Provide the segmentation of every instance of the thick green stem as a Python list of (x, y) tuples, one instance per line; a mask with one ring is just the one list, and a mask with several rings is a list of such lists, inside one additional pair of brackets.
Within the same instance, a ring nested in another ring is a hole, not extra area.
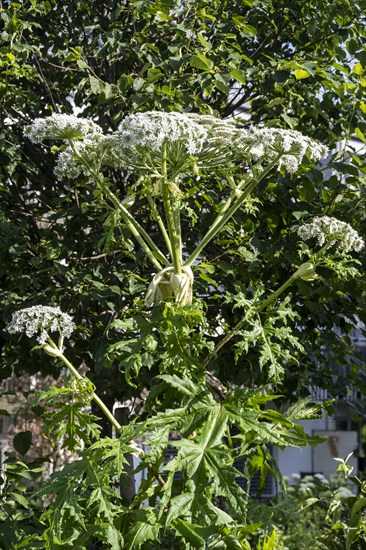
[(229, 424), (226, 428), (226, 434), (228, 442), (228, 445), (232, 450), (234, 447), (232, 439)]
[(252, 191), (260, 182), (272, 169), (277, 163), (279, 158), (283, 155), (279, 154), (263, 171), (257, 179), (255, 179), (245, 187), (241, 194), (231, 206), (229, 205), (232, 201), (232, 194), (204, 237), (185, 263), (184, 266), (190, 266), (196, 259), (205, 247), (221, 230), (227, 222), (235, 213)]
[(295, 273), (290, 276), (288, 280), (275, 291), (265, 300), (258, 306), (257, 311), (258, 312), (262, 311), (277, 299), (294, 281), (298, 279), (300, 275), (298, 274), (299, 270), (298, 269)]
[[(77, 370), (63, 354), (62, 352), (54, 342), (51, 338), (48, 338), (49, 343), (49, 347), (46, 347), (45, 351), (52, 356), (59, 358), (77, 380), (84, 380), (84, 377), (80, 375)], [(108, 419), (114, 427), (119, 434), (122, 434), (122, 427), (115, 418), (111, 412), (102, 400), (93, 392), (91, 395), (91, 397), (99, 407), (103, 413)]]
[(169, 262), (164, 255), (156, 245), (148, 234), (136, 220), (123, 205), (112, 191), (105, 185), (103, 185), (103, 191), (110, 199), (120, 212), (127, 226), (142, 248), (146, 253), (152, 263), (160, 270), (163, 268), (159, 262), (160, 260), (165, 266), (169, 266)]
[(321, 258), (322, 255), (338, 240), (335, 238), (334, 238), (322, 246), (322, 248), (315, 254), (315, 258)]
[(169, 185), (167, 178), (167, 162), (166, 145), (164, 144), (162, 151), (161, 169), (163, 201), (168, 229), (169, 238), (171, 243), (172, 259), (175, 273), (179, 275), (182, 273), (181, 242), (180, 237), (180, 224), (177, 232), (170, 194)]
[(150, 196), (148, 194), (147, 199), (148, 201), (153, 215), (158, 224), (158, 225), (166, 243), (169, 252), (172, 257), (172, 249), (171, 244), (168, 233), (166, 229), (163, 221), (156, 206), (154, 199)]
[(178, 247), (177, 253), (179, 257), (180, 261), (180, 266), (182, 263), (182, 235), (181, 230), (180, 207), (180, 202), (178, 199), (174, 198), (172, 201), (173, 218), (174, 220), (175, 231), (177, 247)]

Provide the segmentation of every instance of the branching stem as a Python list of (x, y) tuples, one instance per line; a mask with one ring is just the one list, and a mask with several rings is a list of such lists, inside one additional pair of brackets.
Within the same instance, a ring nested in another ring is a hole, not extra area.
[(100, 171), (100, 162), (98, 167), (91, 165), (85, 157), (78, 152), (72, 140), (69, 140), (69, 144), (74, 153), (80, 160), (90, 173), (101, 186), (104, 192), (109, 198), (113, 204), (120, 212), (128, 228), (150, 260), (158, 270), (162, 269), (161, 261), (167, 267), (169, 264), (168, 260), (156, 245), (145, 230), (129, 212), (114, 193), (109, 188), (105, 181), (104, 177)]

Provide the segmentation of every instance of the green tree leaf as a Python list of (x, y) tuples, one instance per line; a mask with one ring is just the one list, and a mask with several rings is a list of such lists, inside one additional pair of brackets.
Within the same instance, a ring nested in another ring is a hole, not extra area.
[(20, 432), (14, 436), (13, 441), (13, 445), (15, 449), (19, 454), (24, 455), (28, 452), (32, 444), (32, 435), (33, 435), (31, 431), (27, 430), (28, 431)]
[(214, 65), (213, 61), (208, 58), (203, 54), (199, 53), (195, 54), (197, 55), (192, 55), (189, 60), (190, 64), (192, 67), (206, 71), (208, 71), (212, 70)]

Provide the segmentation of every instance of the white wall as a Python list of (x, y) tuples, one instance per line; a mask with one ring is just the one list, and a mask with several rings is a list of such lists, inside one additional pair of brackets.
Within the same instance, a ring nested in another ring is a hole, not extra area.
[[(310, 473), (313, 471), (313, 449), (310, 445), (303, 448), (289, 447), (282, 451), (278, 448), (274, 448), (273, 455), (283, 476), (288, 477), (295, 473), (299, 473), (303, 472)], [(324, 417), (320, 419), (302, 421), (298, 423), (303, 426), (306, 433), (312, 436), (313, 430), (331, 430), (335, 428), (335, 424), (333, 419), (328, 417)]]

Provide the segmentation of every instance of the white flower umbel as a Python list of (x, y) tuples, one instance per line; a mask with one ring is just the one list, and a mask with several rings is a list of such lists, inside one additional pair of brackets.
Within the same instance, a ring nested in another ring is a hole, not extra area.
[(38, 143), (45, 139), (61, 139), (73, 145), (60, 152), (55, 170), (57, 177), (77, 178), (80, 174), (91, 175), (88, 165), (92, 156), (103, 160), (98, 163), (113, 167), (121, 166), (133, 171), (156, 176), (160, 175), (162, 164), (162, 151), (166, 156), (168, 176), (174, 179), (181, 173), (194, 173), (198, 168), (204, 170), (214, 170), (218, 167), (231, 170), (235, 163), (255, 164), (258, 172), (267, 164), (275, 163), (278, 169), (283, 168), (291, 174), (298, 169), (305, 155), (313, 161), (326, 156), (328, 149), (322, 145), (296, 131), (252, 126), (246, 128), (229, 121), (212, 116), (189, 113), (150, 111), (128, 115), (121, 123), (117, 131), (104, 136), (100, 127), (91, 120), (63, 114), (54, 114), (43, 119), (37, 118), (24, 132), (33, 142)]
[(277, 165), (278, 169), (282, 168), (291, 173), (295, 172), (299, 167), (305, 156), (312, 160), (318, 160), (325, 157), (328, 153), (328, 148), (295, 130), (287, 130), (257, 126), (241, 127), (231, 122), (211, 116), (192, 114), (190, 116), (195, 122), (204, 126), (208, 134), (207, 142), (205, 146), (214, 149), (219, 153), (226, 153), (226, 159), (223, 155), (220, 160), (224, 165), (229, 159), (234, 159), (270, 163), (280, 155)]
[(365, 245), (364, 241), (352, 227), (347, 223), (332, 217), (325, 216), (321, 217), (314, 217), (311, 222), (303, 225), (298, 229), (299, 236), (304, 240), (315, 238), (320, 246), (323, 246), (327, 243), (337, 243), (337, 249), (340, 251), (346, 252), (354, 251), (359, 252)]
[(118, 130), (118, 135), (126, 147), (147, 147), (157, 150), (161, 149), (164, 143), (170, 143), (177, 142), (181, 143), (189, 154), (193, 155), (197, 154), (202, 150), (207, 136), (207, 132), (203, 126), (195, 122), (187, 114), (176, 112), (169, 112), (149, 111), (151, 112), (138, 113), (127, 116), (121, 123)]
[[(146, 299), (148, 305), (159, 303), (162, 299), (168, 299), (184, 305), (191, 302), (193, 278), (191, 267), (208, 244), (223, 228), (262, 180), (273, 170), (280, 169), (294, 173), (306, 157), (314, 161), (326, 155), (327, 148), (296, 131), (243, 125), (211, 116), (189, 113), (151, 111), (129, 115), (123, 119), (117, 131), (104, 135), (99, 127), (92, 121), (68, 115), (54, 115), (45, 119), (37, 119), (25, 132), (35, 142), (51, 138), (64, 140), (67, 145), (59, 150), (55, 173), (60, 178), (76, 178), (82, 174), (91, 178), (102, 193), (102, 197), (115, 208), (146, 255), (158, 271), (149, 287)], [(223, 203), (211, 225), (188, 257), (183, 262), (182, 251), (184, 242), (180, 214), (184, 193), (183, 185), (189, 184), (188, 175), (219, 170), (221, 181), (225, 176), (232, 191)], [(138, 175), (137, 183), (142, 185), (142, 194), (146, 194), (152, 213), (165, 241), (170, 258), (164, 253), (114, 192), (110, 181), (103, 174), (103, 168), (124, 168)], [(161, 201), (165, 216), (164, 220), (155, 201)]]
[(37, 340), (41, 345), (46, 344), (49, 334), (47, 333), (57, 332), (61, 333), (63, 337), (69, 338), (75, 328), (75, 326), (70, 315), (63, 313), (59, 307), (43, 306), (32, 306), (32, 307), (21, 309), (13, 314), (11, 322), (7, 325), (6, 330), (11, 334), (21, 333), (24, 332), (28, 337), (32, 337), (38, 335)]
[[(54, 171), (55, 175), (60, 179), (70, 178), (71, 179), (77, 179), (82, 173), (86, 176), (91, 176), (96, 167), (100, 167), (104, 162), (106, 154), (109, 154), (110, 143), (107, 137), (101, 134), (96, 134), (81, 140), (73, 141), (72, 145), (67, 146), (58, 156)], [(109, 162), (110, 166), (113, 163)]]
[(297, 171), (305, 156), (314, 161), (324, 158), (328, 153), (328, 148), (314, 140), (294, 130), (286, 130), (275, 128), (268, 128), (251, 126), (248, 130), (246, 139), (252, 141), (251, 148), (252, 155), (257, 158), (269, 162), (273, 161), (278, 155), (281, 155), (278, 164), (278, 169), (283, 168), (288, 172), (293, 173)]
[(26, 127), (24, 133), (33, 143), (39, 143), (46, 139), (75, 140), (82, 139), (93, 136), (102, 132), (101, 128), (91, 120), (83, 118), (79, 118), (73, 115), (61, 114), (54, 113), (51, 116), (43, 118), (36, 118), (31, 125)]

